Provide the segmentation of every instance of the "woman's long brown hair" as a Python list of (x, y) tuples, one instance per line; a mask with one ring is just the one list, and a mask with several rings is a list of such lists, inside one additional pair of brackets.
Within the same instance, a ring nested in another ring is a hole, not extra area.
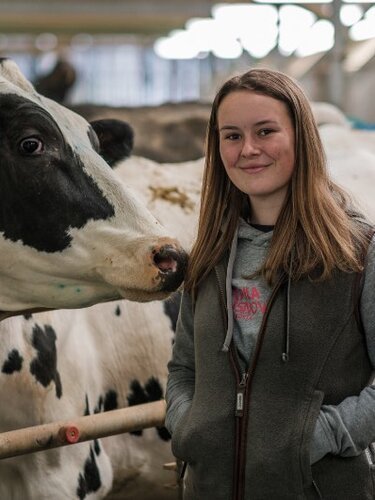
[(217, 122), (217, 112), (222, 101), (229, 93), (240, 90), (248, 90), (277, 99), (285, 103), (292, 119), (295, 131), (295, 167), (284, 204), (277, 220), (266, 260), (259, 271), (271, 285), (275, 281), (280, 271), (291, 272), (293, 280), (309, 275), (318, 268), (320, 279), (328, 279), (335, 268), (346, 272), (363, 270), (358, 251), (365, 243), (365, 237), (359, 225), (354, 223), (351, 213), (351, 201), (348, 195), (330, 179), (327, 172), (325, 155), (313, 114), (306, 95), (295, 81), (281, 72), (265, 69), (252, 69), (244, 74), (230, 79), (221, 87), (214, 100), (207, 129), (206, 142), (205, 168), (202, 185), (200, 214), (197, 237), (192, 249), (184, 289), (192, 292), (220, 260), (229, 248), (237, 226), (239, 217), (244, 215), (249, 203), (248, 196), (236, 188), (227, 175), (219, 153), (219, 136)]

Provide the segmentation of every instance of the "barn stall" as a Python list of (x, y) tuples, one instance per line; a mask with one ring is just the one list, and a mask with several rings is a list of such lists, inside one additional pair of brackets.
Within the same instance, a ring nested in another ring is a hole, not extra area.
[[(135, 129), (134, 157), (116, 166), (115, 171), (126, 185), (132, 185), (140, 197), (166, 226), (181, 236), (187, 248), (191, 243), (195, 227), (203, 153), (204, 133), (213, 91), (228, 76), (249, 66), (269, 66), (284, 70), (299, 80), (308, 91), (315, 108), (330, 167), (335, 179), (351, 191), (373, 220), (375, 216), (373, 197), (374, 155), (374, 137), (375, 109), (371, 93), (374, 86), (374, 33), (363, 39), (355, 39), (353, 34), (373, 16), (372, 3), (357, 6), (357, 21), (345, 21), (345, 5), (338, 2), (326, 5), (295, 6), (294, 15), (303, 14), (316, 37), (320, 26), (333, 26), (336, 41), (309, 55), (306, 48), (281, 43), (284, 35), (278, 34), (279, 42), (257, 53), (245, 37), (241, 39), (242, 48), (234, 44), (229, 54), (212, 47), (201, 47), (196, 54), (168, 55), (162, 51), (173, 38), (173, 30), (178, 27), (184, 36), (192, 29), (197, 40), (200, 36), (193, 21), (197, 19), (220, 22), (220, 17), (230, 15), (215, 2), (115, 2), (106, 2), (105, 10), (98, 2), (22, 2), (23, 16), (17, 15), (17, 1), (0, 6), (1, 55), (13, 57), (42, 94), (48, 94), (89, 119), (112, 117), (126, 119)], [(131, 370), (124, 374), (120, 363), (115, 363), (117, 374), (111, 374), (120, 407), (147, 400), (150, 380), (157, 374), (161, 397), (165, 383), (165, 365), (170, 354), (173, 319), (164, 313), (168, 306), (133, 306), (123, 302), (96, 306), (75, 315), (75, 324), (89, 326), (96, 334), (94, 349), (111, 333), (127, 345), (127, 354), (120, 350)], [(140, 500), (158, 497), (162, 500), (178, 497), (174, 472), (163, 471), (163, 464), (173, 461), (167, 442), (157, 441), (150, 428), (141, 434), (127, 434), (120, 437), (103, 439), (103, 445), (112, 467), (113, 487), (109, 497)], [(290, 17), (291, 7), (280, 4), (267, 11), (269, 18), (295, 31)], [(55, 461), (69, 461), (70, 445), (61, 454), (48, 452), (45, 459), (34, 459), (47, 468)], [(23, 458), (18, 474), (24, 475), (32, 470), (32, 456)], [(65, 340), (79, 334), (79, 328), (71, 324), (60, 337)], [(156, 342), (152, 339), (155, 317), (160, 318), (161, 327)], [(147, 345), (141, 349), (142, 341), (131, 340), (135, 325)], [(239, 11), (260, 22), (262, 13)], [(105, 367), (105, 359), (113, 359), (116, 345), (98, 365)], [(90, 413), (102, 409), (90, 401)], [(129, 319), (125, 326), (117, 320), (126, 314)], [(42, 316), (35, 316), (34, 323), (46, 323)], [(146, 362), (148, 368), (143, 376), (140, 369)], [(108, 382), (97, 393), (108, 390)], [(3, 466), (7, 475), (13, 467)], [(45, 423), (50, 422), (50, 415), (44, 415)], [(19, 323), (17, 327), (22, 331), (27, 327)], [(56, 91), (56, 82), (64, 87)], [(106, 319), (98, 325), (98, 316)], [(92, 369), (102, 373), (96, 364)], [(60, 61), (68, 63), (64, 70)], [(126, 383), (117, 383), (122, 376)], [(223, 7), (235, 6), (233, 1)], [(77, 368), (74, 376), (81, 376)]]

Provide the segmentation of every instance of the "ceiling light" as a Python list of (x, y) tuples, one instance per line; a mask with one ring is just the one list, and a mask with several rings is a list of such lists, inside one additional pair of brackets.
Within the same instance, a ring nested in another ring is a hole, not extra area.
[(330, 50), (334, 45), (334, 26), (330, 21), (326, 20), (319, 20), (311, 27), (304, 40), (301, 45), (297, 49), (295, 54), (299, 57), (305, 57), (313, 54)]
[(343, 25), (348, 27), (351, 26), (356, 23), (362, 18), (363, 14), (363, 10), (361, 6), (357, 5), (345, 5), (341, 7), (340, 12), (340, 20)]

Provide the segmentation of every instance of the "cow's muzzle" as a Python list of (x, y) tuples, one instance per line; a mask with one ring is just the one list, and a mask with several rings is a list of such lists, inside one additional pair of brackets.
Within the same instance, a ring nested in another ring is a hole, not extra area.
[(159, 275), (161, 287), (161, 290), (167, 292), (172, 292), (178, 288), (183, 281), (186, 271), (188, 259), (187, 253), (180, 247), (169, 244), (158, 247), (154, 247), (152, 251), (154, 265), (156, 266), (159, 271)]

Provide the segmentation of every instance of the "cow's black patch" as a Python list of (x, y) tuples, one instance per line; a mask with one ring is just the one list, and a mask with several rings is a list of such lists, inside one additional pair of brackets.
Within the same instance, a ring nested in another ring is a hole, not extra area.
[[(163, 398), (163, 391), (162, 387), (160, 383), (154, 376), (147, 380), (143, 388), (138, 380), (133, 380), (130, 385), (131, 393), (127, 397), (128, 402), (129, 406), (133, 406), (139, 404), (143, 404), (149, 402), (157, 401)], [(167, 430), (163, 427), (157, 427), (157, 431), (160, 437), (164, 440), (170, 440), (170, 435)], [(142, 436), (142, 430), (129, 432), (132, 434), (138, 436)]]
[(31, 313), (27, 313), (23, 315), (24, 319), (27, 320), (31, 319), (32, 318), (32, 314)]
[[(117, 392), (111, 389), (106, 392), (106, 393), (104, 397), (101, 395), (98, 400), (97, 404), (94, 409), (94, 414), (99, 413), (103, 411), (108, 411), (113, 410), (118, 408), (117, 399)], [(89, 412), (88, 401), (86, 403), (87, 412)]]
[(21, 371), (23, 362), (23, 360), (22, 356), (20, 356), (19, 352), (17, 349), (13, 349), (9, 352), (7, 360), (3, 362), (2, 372), (6, 374), (11, 374), (17, 371)]
[(98, 439), (95, 439), (94, 442), (94, 450), (96, 455), (99, 456), (101, 452), (101, 449), (100, 444)]
[(96, 413), (100, 413), (102, 411), (103, 407), (103, 402), (104, 404), (103, 398), (101, 395), (98, 400), (98, 402), (95, 408), (94, 407), (94, 411), (95, 415)]
[(166, 428), (167, 427), (157, 427), (157, 432), (160, 438), (164, 441), (169, 441), (171, 438), (171, 436), (169, 432)]
[(145, 383), (145, 385), (143, 388), (138, 380), (133, 380), (130, 385), (131, 393), (127, 397), (128, 402), (129, 406), (133, 406), (139, 404), (160, 400), (163, 396), (163, 392), (161, 386), (159, 382), (156, 378), (152, 377)]
[(32, 101), (13, 94), (0, 94), (0, 147), (1, 151), (0, 170), (0, 194), (2, 201), (2, 210), (0, 214), (0, 229), (6, 239), (21, 242), (40, 251), (51, 252), (62, 251), (70, 245), (72, 238), (68, 233), (69, 228), (81, 228), (90, 220), (107, 219), (114, 215), (114, 208), (104, 196), (91, 176), (86, 173), (81, 159), (65, 141), (58, 124), (46, 110)]
[(166, 315), (170, 318), (171, 324), (171, 326), (174, 332), (176, 331), (176, 326), (180, 307), (181, 297), (181, 292), (176, 292), (171, 295), (168, 299), (163, 302), (164, 311)]
[(115, 314), (116, 316), (120, 316), (121, 314), (121, 309), (119, 305), (117, 305), (115, 310)]
[(78, 486), (76, 491), (79, 499), (83, 500), (88, 494), (92, 492), (96, 492), (102, 485), (101, 481), (100, 474), (96, 461), (94, 452), (90, 445), (90, 453), (88, 458), (86, 459), (83, 473), (80, 473), (78, 479)]
[(86, 393), (85, 398), (85, 405), (84, 416), (90, 415), (89, 403), (88, 396)]
[(108, 411), (118, 409), (117, 392), (114, 390), (108, 390), (105, 395), (104, 402), (104, 411)]
[(60, 376), (57, 367), (56, 338), (56, 334), (53, 328), (49, 325), (44, 325), (44, 329), (37, 324), (33, 327), (32, 334), (32, 345), (37, 351), (37, 357), (32, 360), (30, 364), (30, 373), (46, 388), (53, 380), (56, 388), (56, 396), (61, 399), (62, 393), (62, 388)]

